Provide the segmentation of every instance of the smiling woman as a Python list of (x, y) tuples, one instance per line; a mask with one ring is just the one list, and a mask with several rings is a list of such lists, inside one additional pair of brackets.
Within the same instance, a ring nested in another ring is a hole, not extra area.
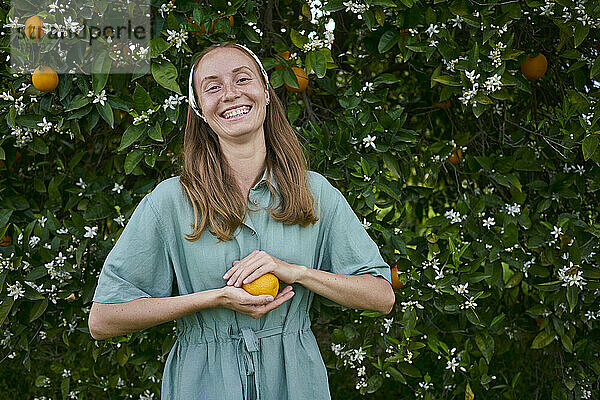
[[(98, 283), (89, 320), (90, 331), (96, 340), (124, 334), (176, 319), (178, 337), (168, 357), (163, 374), (162, 400), (202, 398), (219, 400), (240, 399), (282, 400), (330, 399), (327, 372), (315, 338), (308, 313), (315, 293), (348, 307), (390, 313), (395, 300), (390, 269), (342, 194), (317, 172), (309, 171), (302, 148), (257, 56), (244, 46), (228, 43), (207, 48), (195, 59), (190, 72), (189, 107), (184, 140), (184, 166), (180, 176), (166, 179), (141, 201), (105, 262)], [(268, 274), (287, 285), (273, 295), (252, 295), (241, 287)]]

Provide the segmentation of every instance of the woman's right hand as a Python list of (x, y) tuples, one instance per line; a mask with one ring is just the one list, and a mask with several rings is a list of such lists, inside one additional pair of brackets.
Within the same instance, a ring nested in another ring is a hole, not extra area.
[(259, 295), (257, 296), (249, 294), (245, 289), (232, 286), (226, 286), (222, 288), (224, 293), (224, 307), (243, 313), (254, 318), (260, 318), (268, 312), (278, 307), (286, 301), (292, 298), (294, 294), (292, 286), (287, 286), (281, 290), (273, 300), (268, 299), (273, 296), (265, 295)]

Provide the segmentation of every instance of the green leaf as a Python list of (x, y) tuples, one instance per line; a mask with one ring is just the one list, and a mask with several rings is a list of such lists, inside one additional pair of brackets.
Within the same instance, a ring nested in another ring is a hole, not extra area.
[(540, 349), (547, 346), (548, 345), (554, 341), (555, 336), (555, 332), (550, 332), (550, 333), (545, 330), (543, 330), (535, 337), (532, 343), (531, 348), (534, 349)]
[[(78, 265), (81, 265), (81, 261), (83, 256), (83, 253), (85, 250), (89, 241), (89, 239), (84, 239), (79, 245), (76, 252), (76, 261)], [(82, 218), (80, 215), (79, 218)]]
[(260, 43), (261, 40), (260, 37), (253, 28), (247, 25), (243, 25), (242, 27), (242, 31), (248, 40), (253, 43)]
[(482, 335), (477, 335), (475, 339), (477, 345), (482, 354), (485, 358), (489, 365), (491, 359), (494, 352), (494, 342), (493, 337), (486, 333)]
[(152, 108), (153, 104), (152, 100), (150, 96), (146, 90), (137, 82), (133, 97), (134, 103), (134, 107), (138, 112), (146, 111)]
[(329, 51), (326, 49), (322, 49), (314, 52), (314, 56), (312, 62), (312, 70), (314, 71), (318, 78), (322, 78), (325, 76), (327, 67), (327, 55), (323, 50)]
[(295, 88), (299, 88), (298, 78), (294, 72), (291, 68), (286, 68), (283, 72), (283, 79), (285, 83), (286, 84), (291, 87)]
[(157, 121), (154, 126), (150, 127), (148, 131), (148, 136), (152, 139), (161, 142), (164, 140), (162, 135), (161, 128), (161, 127), (158, 121)]
[(100, 115), (109, 125), (113, 130), (114, 128), (114, 114), (112, 109), (108, 102), (104, 102), (104, 106), (100, 103), (96, 103), (95, 105), (97, 110)]
[(2, 228), (6, 226), (13, 212), (13, 210), (11, 209), (0, 209), (0, 228)]
[(574, 352), (573, 351), (573, 344), (571, 339), (569, 335), (568, 337), (568, 334), (562, 334), (561, 336), (560, 334), (561, 341), (565, 349), (570, 353)]
[(147, 128), (147, 125), (130, 125), (123, 134), (121, 142), (118, 151), (121, 151), (127, 148), (141, 137)]
[(414, 364), (410, 364), (403, 362), (399, 364), (398, 363), (397, 367), (402, 373), (411, 377), (415, 378), (419, 378), (422, 376), (421, 373), (418, 368), (413, 365)]
[(102, 52), (96, 56), (93, 63), (92, 76), (92, 84), (93, 92), (96, 94), (100, 93), (107, 83), (112, 61), (107, 52)]
[(290, 124), (293, 124), (299, 116), (302, 111), (302, 109), (299, 105), (295, 104), (291, 103), (293, 104), (288, 105), (287, 110), (287, 114)]
[(309, 42), (308, 38), (305, 37), (299, 33), (299, 32), (292, 28), (290, 31), (290, 38), (293, 44), (300, 49), (303, 49), (304, 45), (308, 43)]
[(270, 78), (270, 83), (273, 87), (274, 89), (278, 88), (283, 85), (283, 70), (276, 70), (271, 73)]
[(29, 312), (29, 322), (31, 322), (38, 318), (44, 313), (47, 308), (48, 304), (48, 300), (44, 298), (44, 299), (36, 301), (32, 307)]
[(151, 58), (155, 58), (157, 57), (172, 46), (171, 44), (166, 41), (161, 37), (154, 37), (150, 42), (150, 56)]
[(158, 84), (169, 90), (173, 91), (181, 95), (183, 95), (176, 80), (178, 75), (176, 67), (172, 63), (163, 61), (162, 63), (152, 63), (151, 68), (152, 75)]
[(462, 87), (462, 83), (455, 78), (455, 77), (448, 75), (440, 75), (431, 79), (434, 81), (448, 86)]
[(378, 49), (379, 53), (384, 53), (391, 49), (398, 41), (401, 37), (396, 29), (392, 29), (385, 32), (381, 37), (378, 44)]
[(130, 174), (135, 168), (140, 161), (144, 158), (144, 151), (141, 149), (136, 149), (127, 154), (124, 165), (125, 172), (126, 174)]
[(585, 137), (582, 142), (582, 148), (584, 160), (588, 160), (594, 153), (598, 147), (600, 141), (600, 137), (596, 132)]
[(600, 56), (598, 56), (594, 62), (590, 71), (590, 79), (592, 79), (596, 77), (596, 76), (600, 74)]
[(588, 34), (590, 30), (590, 26), (589, 24), (583, 25), (579, 22), (575, 30), (574, 41), (574, 47), (577, 47), (584, 41)]
[(34, 137), (33, 142), (29, 143), (29, 148), (35, 152), (41, 154), (48, 154), (49, 152), (49, 148), (47, 144), (38, 136)]
[(14, 303), (14, 298), (9, 296), (5, 296), (0, 304), (0, 326), (1, 326), (8, 315)]
[(85, 105), (89, 104), (90, 100), (86, 95), (82, 94), (78, 94), (73, 98), (69, 104), (68, 108), (64, 111), (72, 111), (76, 109), (78, 109), (85, 106)]

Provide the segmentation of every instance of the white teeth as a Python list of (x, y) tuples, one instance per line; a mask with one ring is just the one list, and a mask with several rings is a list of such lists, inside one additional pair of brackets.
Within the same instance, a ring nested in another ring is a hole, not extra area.
[(233, 110), (224, 113), (223, 115), (225, 119), (229, 119), (241, 115), (246, 114), (250, 111), (250, 107), (246, 106), (242, 106), (244, 107), (237, 108)]

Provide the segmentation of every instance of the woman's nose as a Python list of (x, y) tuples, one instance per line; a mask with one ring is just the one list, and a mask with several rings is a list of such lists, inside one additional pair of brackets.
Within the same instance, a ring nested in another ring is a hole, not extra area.
[(239, 97), (239, 90), (235, 85), (231, 84), (225, 84), (223, 90), (224, 88), (223, 96), (225, 101), (226, 100), (230, 100)]

